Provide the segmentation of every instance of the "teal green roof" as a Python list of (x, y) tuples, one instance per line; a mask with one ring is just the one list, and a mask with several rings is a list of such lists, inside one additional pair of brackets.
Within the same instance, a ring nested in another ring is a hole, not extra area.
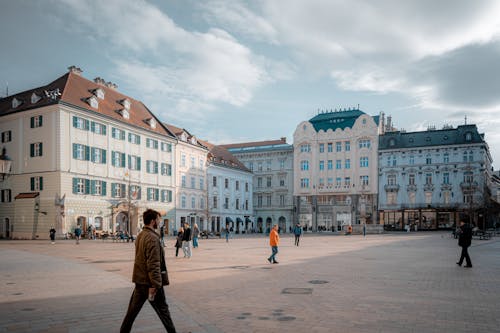
[[(321, 113), (310, 119), (309, 121), (313, 126), (318, 133), (321, 129), (326, 132), (329, 128), (334, 131), (338, 128), (343, 130), (346, 128), (351, 128), (354, 124), (358, 117), (365, 114), (364, 112), (358, 109), (352, 109), (352, 110)], [(373, 117), (374, 121), (378, 124), (379, 116), (375, 116), (377, 117)]]

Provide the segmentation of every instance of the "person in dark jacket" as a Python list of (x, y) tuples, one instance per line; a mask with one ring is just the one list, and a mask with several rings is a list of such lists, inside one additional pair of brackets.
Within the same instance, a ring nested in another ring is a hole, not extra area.
[(180, 248), (182, 248), (182, 242), (184, 231), (183, 227), (180, 227), (179, 231), (177, 235), (175, 246), (176, 250), (175, 256), (178, 257), (178, 253)]
[(184, 226), (184, 232), (182, 242), (182, 248), (184, 253), (184, 257), (190, 258), (192, 254), (191, 251), (191, 229), (188, 223), (185, 223)]
[(299, 246), (300, 236), (301, 238), (302, 232), (302, 228), (299, 223), (297, 223), (293, 230), (293, 232), (295, 236), (295, 245), (298, 246)]
[(456, 263), (457, 265), (461, 266), (463, 262), (463, 261), (465, 257), (466, 263), (467, 264), (463, 267), (472, 267), (472, 265), (470, 257), (468, 253), (468, 248), (471, 244), (472, 236), (472, 228), (467, 224), (466, 224), (462, 221), (461, 220), (458, 234), (459, 232), (459, 238), (458, 245), (462, 248), (460, 260)]
[(56, 231), (53, 226), (52, 228), (51, 226), (51, 229), (49, 231), (51, 242), (53, 244), (55, 244), (55, 239)]
[(143, 215), (144, 227), (141, 233), (137, 237), (135, 245), (135, 259), (132, 280), (135, 284), (135, 288), (130, 300), (127, 313), (121, 325), (120, 332), (130, 332), (134, 321), (141, 309), (145, 301), (148, 300), (155, 311), (160, 318), (167, 332), (172, 333), (176, 332), (165, 298), (163, 286), (169, 284), (169, 282), (163, 246), (161, 244), (159, 235), (155, 231), (158, 227), (161, 217), (158, 211), (147, 209)]

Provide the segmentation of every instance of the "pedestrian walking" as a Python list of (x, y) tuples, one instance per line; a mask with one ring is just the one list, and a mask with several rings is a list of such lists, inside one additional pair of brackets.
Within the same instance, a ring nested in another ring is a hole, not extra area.
[(226, 229), (225, 227), (226, 236), (225, 234), (226, 240), (227, 243), (229, 241), (230, 233), (230, 229), (229, 224), (226, 224)]
[(164, 221), (161, 222), (160, 231), (160, 236), (161, 244), (164, 248), (165, 247), (164, 236)]
[(279, 225), (275, 224), (270, 232), (270, 244), (272, 252), (271, 256), (267, 259), (270, 263), (274, 264), (278, 264), (278, 261), (276, 260), (276, 256), (278, 252), (279, 238), (278, 230), (278, 226)]
[(467, 267), (471, 268), (472, 266), (471, 260), (469, 255), (468, 252), (468, 248), (471, 244), (472, 238), (472, 230), (468, 223), (467, 225), (462, 221), (460, 221), (460, 226), (458, 231), (459, 235), (459, 239), (458, 244), (462, 249), (460, 258), (458, 262), (456, 264), (460, 266), (461, 266), (465, 258), (467, 264), (463, 267)]
[(184, 226), (184, 230), (182, 242), (182, 248), (184, 253), (184, 257), (189, 258), (190, 258), (192, 254), (191, 251), (191, 231), (192, 231), (188, 223), (185, 223)]
[(363, 226), (363, 236), (366, 237), (366, 223), (364, 223)]
[(143, 214), (143, 218), (144, 226), (142, 232), (138, 236), (135, 244), (136, 248), (132, 280), (135, 284), (135, 287), (131, 297), (126, 315), (121, 325), (120, 332), (130, 332), (134, 321), (141, 309), (145, 301), (148, 300), (162, 322), (167, 332), (172, 333), (176, 332), (169, 310), (166, 300), (163, 286), (169, 285), (168, 275), (165, 258), (164, 250), (160, 242), (160, 237), (155, 231), (158, 227), (161, 217), (160, 213), (151, 209), (147, 209)]
[(50, 240), (51, 238), (51, 244), (55, 244), (55, 240), (56, 230), (55, 231), (54, 227), (51, 227), (50, 231), (49, 229)]
[(81, 227), (80, 229), (80, 225), (77, 225), (74, 232), (75, 233), (76, 243), (77, 244), (79, 244), (80, 239), (82, 232)]
[(298, 223), (297, 223), (293, 230), (293, 232), (295, 236), (295, 245), (298, 246), (299, 246), (300, 236), (301, 238), (302, 232), (302, 228), (300, 224)]
[(179, 231), (177, 235), (175, 246), (176, 250), (175, 256), (178, 257), (178, 253), (180, 248), (182, 248), (182, 242), (184, 231), (183, 227), (180, 227)]
[(197, 248), (198, 246), (198, 240), (200, 232), (197, 224), (195, 223), (193, 227), (193, 238), (192, 236), (193, 242), (193, 248)]

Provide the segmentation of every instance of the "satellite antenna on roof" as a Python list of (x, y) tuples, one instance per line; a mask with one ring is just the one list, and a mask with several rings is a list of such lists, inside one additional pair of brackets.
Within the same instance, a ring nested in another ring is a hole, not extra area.
[(464, 118), (465, 124), (466, 126), (467, 124), (467, 118), (466, 114)]
[(8, 91), (8, 83), (6, 80), (6, 96), (7, 98), (9, 94)]

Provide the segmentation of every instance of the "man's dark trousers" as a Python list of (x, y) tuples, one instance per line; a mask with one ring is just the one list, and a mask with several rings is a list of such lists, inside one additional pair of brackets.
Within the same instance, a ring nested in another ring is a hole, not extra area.
[[(134, 321), (141, 309), (144, 303), (148, 299), (149, 291), (149, 285), (144, 285), (136, 284), (135, 288), (131, 297), (127, 313), (123, 321), (120, 331), (121, 333), (126, 332), (130, 332)], [(162, 288), (158, 289), (156, 293), (155, 298), (150, 304), (156, 312), (168, 333), (175, 333), (176, 331), (170, 315), (169, 309), (165, 299), (164, 289)]]
[(461, 246), (462, 250), (460, 259), (458, 263), (459, 265), (463, 265), (462, 264), (465, 257), (466, 263), (466, 265), (470, 267), (471, 265), (472, 267), (470, 256), (469, 258), (468, 250), (468, 246)]

